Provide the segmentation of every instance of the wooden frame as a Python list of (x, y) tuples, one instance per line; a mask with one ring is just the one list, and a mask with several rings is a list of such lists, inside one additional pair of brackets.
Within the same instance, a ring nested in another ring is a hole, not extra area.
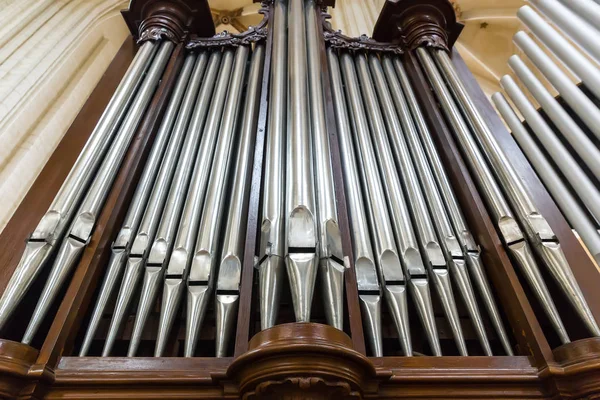
[[(31, 346), (0, 338), (0, 396), (8, 398), (203, 398), (309, 398), (354, 397), (420, 399), (424, 398), (537, 399), (600, 397), (600, 338), (589, 338), (553, 348), (545, 334), (547, 330), (537, 316), (500, 240), (482, 199), (411, 48), (406, 48), (402, 58), (468, 223), (483, 249), (484, 262), (516, 341), (518, 355), (509, 357), (367, 357), (354, 273), (346, 274), (347, 335), (328, 326), (311, 323), (280, 325), (252, 336), (254, 269), (268, 103), (271, 38), (266, 39), (266, 57), (256, 138), (240, 302), (233, 358), (71, 357), (75, 338), (109, 256), (110, 245), (122, 221), (183, 61), (186, 37), (194, 37), (191, 23), (171, 23), (174, 34), (164, 36), (178, 43), (156, 93), (130, 148), (99, 220), (97, 227), (50, 324), (41, 329), (47, 333), (43, 341)], [(99, 118), (136, 51), (135, 43), (129, 38), (125, 42), (85, 105), (0, 237), (0, 291), (4, 288), (19, 260), (24, 240), (47, 208)], [(594, 314), (600, 318), (600, 276), (554, 203), (492, 108), (455, 49), (452, 56), (456, 69), (511, 161), (517, 166), (538, 205), (556, 232)], [(329, 77), (324, 42), (321, 49), (323, 78), (340, 226), (346, 259), (352, 259), (352, 252)], [(18, 339), (24, 328), (23, 321), (16, 320), (2, 335), (10, 339)], [(451, 38), (461, 31), (455, 21), (436, 30)], [(405, 0), (385, 7), (392, 14), (403, 4), (413, 7), (416, 3)], [(160, 26), (160, 12), (152, 7), (153, 27)], [(401, 21), (432, 21), (427, 18), (408, 18), (403, 7)], [(413, 26), (410, 44), (419, 43), (418, 27)], [(426, 4), (436, 8), (446, 0), (432, 0)], [(399, 21), (389, 15), (383, 15), (379, 21)], [(174, 0), (184, 10), (187, 1)], [(397, 39), (388, 37), (385, 41), (398, 43)], [(144, 10), (139, 0), (136, 10)], [(414, 12), (422, 12), (422, 8), (414, 6)]]

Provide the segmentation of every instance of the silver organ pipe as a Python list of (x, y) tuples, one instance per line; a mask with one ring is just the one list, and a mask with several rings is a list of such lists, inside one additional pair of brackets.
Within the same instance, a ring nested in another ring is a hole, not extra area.
[(283, 172), (286, 158), (287, 100), (287, 3), (279, 0), (274, 2), (272, 14), (272, 62), (270, 82), (269, 109), (264, 166), (264, 187), (262, 192), (261, 231), (258, 266), (261, 329), (266, 329), (276, 324), (285, 270), (284, 264), (285, 254), (284, 236), (285, 232), (284, 211), (285, 176)]
[(84, 195), (85, 191), (93, 177), (94, 172), (100, 164), (117, 129), (134, 97), (146, 71), (149, 67), (158, 48), (158, 43), (149, 41), (142, 46), (115, 92), (85, 146), (46, 213), (28, 239), (23, 255), (0, 300), (0, 328), (5, 325), (21, 301), (35, 279), (46, 264), (65, 234), (77, 206)]
[(98, 215), (131, 141), (144, 112), (150, 101), (174, 47), (172, 42), (166, 41), (161, 44), (144, 80), (115, 137), (84, 197), (80, 206), (75, 214), (67, 235), (58, 252), (45, 286), (41, 294), (22, 341), (27, 344), (32, 341), (41, 323), (62, 285), (77, 261), (91, 237)]
[[(530, 37), (524, 32), (518, 32), (513, 40), (560, 94), (560, 99), (553, 98), (544, 86), (517, 56), (510, 57), (509, 63), (519, 80), (540, 104), (542, 110), (538, 111), (513, 79), (507, 75), (500, 80), (501, 85), (523, 116), (533, 135), (528, 132), (504, 97), (498, 93), (492, 96), (498, 109), (528, 158), (535, 166), (538, 174), (592, 254), (596, 259), (600, 236), (597, 230), (599, 193), (597, 185), (598, 179), (598, 160), (600, 153), (597, 144), (599, 133), (600, 112), (593, 99), (600, 94), (600, 69), (531, 8), (525, 6), (519, 9), (518, 16), (540, 41), (583, 81), (585, 89), (573, 83)], [(592, 43), (599, 31), (575, 15), (588, 8), (592, 19), (594, 10), (600, 10), (596, 4), (569, 2), (549, 2), (535, 0), (533, 4), (594, 58), (598, 43)], [(548, 268), (588, 330), (594, 336), (600, 335), (600, 330), (568, 266), (564, 263), (556, 264), (545, 258)], [(552, 125), (541, 115), (541, 111), (545, 112)], [(565, 103), (572, 109), (571, 114), (566, 107)], [(567, 21), (568, 16), (574, 17)]]
[[(189, 55), (186, 60), (171, 101), (167, 110), (146, 165), (127, 214), (115, 241), (112, 245), (111, 255), (105, 276), (80, 352), (80, 356), (86, 356), (97, 328), (108, 302), (113, 295), (123, 273), (123, 269), (130, 250), (143, 218), (145, 209), (150, 207), (154, 202), (154, 198), (150, 199), (155, 192), (153, 188), (159, 185), (161, 175), (169, 161), (173, 159), (173, 152), (179, 149), (175, 135), (169, 141), (172, 128), (179, 110), (179, 106), (186, 88), (195, 60), (194, 55)], [(179, 134), (179, 144), (181, 139)]]
[[(579, 46), (598, 62), (600, 62), (600, 43), (597, 39), (600, 34), (600, 30), (598, 30), (598, 23), (600, 23), (600, 19), (591, 24), (568, 7), (559, 1), (549, 0), (530, 0), (531, 4), (553, 21), (556, 26), (567, 35)], [(588, 11), (596, 11), (597, 17), (598, 13), (597, 6), (591, 8), (588, 3)], [(573, 1), (572, 3), (578, 4), (580, 1)], [(582, 0), (581, 3), (586, 3)]]
[[(482, 191), (494, 216), (500, 234), (510, 252), (514, 257), (545, 311), (553, 326), (563, 343), (568, 343), (570, 340), (548, 289), (544, 281), (529, 244), (525, 239), (525, 235), (521, 229), (501, 190), (474, 139), (467, 123), (464, 119), (433, 58), (425, 48), (417, 48), (417, 55), (425, 70), (445, 114), (448, 119), (472, 169)], [(442, 61), (448, 61), (445, 52), (439, 50)], [(498, 147), (496, 142), (491, 140), (490, 145)], [(446, 70), (452, 73), (452, 65)], [(529, 201), (526, 205), (535, 208)], [(462, 99), (469, 101), (468, 95)], [(503, 169), (503, 163), (498, 166)], [(532, 212), (533, 216), (540, 215)], [(457, 83), (457, 76), (453, 81)]]
[[(446, 49), (434, 47), (407, 50), (360, 37), (351, 46), (324, 24), (321, 3), (315, 0), (275, 0), (270, 6), (268, 21), (249, 36), (227, 34), (191, 39), (176, 79), (124, 220), (116, 234), (100, 287), (76, 344), (79, 355), (228, 357), (242, 336), (235, 326), (248, 317), (251, 334), (287, 322), (324, 322), (340, 330), (351, 332), (345, 313), (356, 295), (369, 356), (492, 355), (498, 352), (513, 355), (513, 346), (486, 272), (485, 242), (468, 226), (463, 202), (450, 181), (456, 177), (447, 170), (434, 138), (438, 135), (428, 123), (422, 89), (430, 85), (511, 259), (537, 299), (562, 344), (571, 340), (552, 295), (559, 289), (591, 335), (600, 335), (600, 330), (568, 264), (559, 241), (462, 82)], [(524, 31), (513, 39), (565, 100), (555, 99), (516, 55), (508, 62), (519, 79), (541, 105), (552, 124), (547, 123), (509, 76), (500, 82), (529, 125), (532, 136), (502, 95), (492, 98), (520, 146), (567, 217), (598, 261), (600, 254), (598, 193), (600, 112), (589, 92), (596, 93), (600, 72), (590, 60), (576, 64), (573, 52), (579, 53), (530, 8), (524, 7), (518, 14), (542, 42), (584, 81), (586, 88), (577, 87)], [(30, 343), (85, 247), (132, 138), (176, 45), (170, 41), (144, 43), (89, 142), (75, 167), (53, 205), (32, 236), (7, 293), (12, 293), (13, 301), (0, 300), (0, 327), (4, 324), (42, 268), (54, 257), (49, 277), (23, 341)], [(564, 6), (579, 14), (588, 7), (532, 0), (549, 15)], [(249, 250), (246, 228), (257, 221), (256, 247)], [(410, 80), (415, 66), (424, 69), (426, 80), (416, 84)], [(406, 69), (401, 51), (413, 51), (417, 63)], [(251, 306), (245, 304), (247, 277), (251, 277)], [(576, 40), (586, 27), (566, 26)], [(254, 140), (265, 133), (264, 150)], [(545, 271), (558, 285), (547, 285)], [(256, 305), (248, 316), (238, 313)], [(589, 42), (579, 41), (590, 52)]]
[(594, 2), (594, 0), (582, 0), (578, 1), (562, 0), (558, 0), (562, 3), (567, 6), (581, 17), (587, 20), (591, 25), (596, 27), (600, 26), (600, 3)]
[(545, 46), (565, 64), (568, 68), (574, 72), (596, 97), (600, 98), (600, 70), (589, 60), (546, 22), (544, 19), (528, 6), (523, 6), (518, 11), (517, 16)]
[(501, 93), (495, 93), (493, 96), (494, 103), (502, 116), (512, 131), (513, 135), (534, 166), (537, 172), (559, 205), (562, 211), (567, 217), (578, 233), (582, 236), (583, 240), (597, 262), (600, 262), (600, 236), (596, 227), (591, 221), (553, 167), (551, 163), (543, 156), (543, 153), (522, 124), (520, 120)]

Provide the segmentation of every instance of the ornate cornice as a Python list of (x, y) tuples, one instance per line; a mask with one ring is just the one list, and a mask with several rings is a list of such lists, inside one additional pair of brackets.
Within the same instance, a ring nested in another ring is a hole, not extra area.
[(448, 0), (387, 0), (384, 6), (374, 29), (373, 38), (378, 41), (385, 41), (397, 43), (407, 50), (412, 50), (421, 46), (434, 47), (448, 51), (453, 45), (462, 29), (462, 25), (456, 21), (456, 11), (452, 3)]
[(202, 47), (236, 46), (247, 45), (264, 39), (267, 37), (268, 27), (269, 7), (272, 1), (273, 0), (266, 0), (261, 3), (261, 9), (257, 12), (263, 15), (263, 18), (258, 25), (249, 27), (247, 31), (237, 34), (231, 33), (226, 30), (208, 38), (203, 38), (197, 37), (193, 38), (186, 44), (186, 48), (191, 49)]
[(326, 12), (326, 8), (322, 8), (321, 16), (323, 23), (323, 31), (324, 39), (331, 47), (350, 50), (357, 50), (385, 52), (390, 52), (396, 54), (401, 54), (404, 52), (401, 46), (396, 43), (389, 43), (376, 41), (366, 35), (362, 35), (356, 38), (354, 38), (344, 35), (341, 30), (333, 30), (330, 23), (327, 21), (332, 17)]
[(127, 10), (121, 12), (134, 38), (139, 42), (150, 40), (166, 39), (177, 43), (183, 41), (187, 36), (204, 37), (214, 36), (215, 30), (207, 0), (131, 0)]

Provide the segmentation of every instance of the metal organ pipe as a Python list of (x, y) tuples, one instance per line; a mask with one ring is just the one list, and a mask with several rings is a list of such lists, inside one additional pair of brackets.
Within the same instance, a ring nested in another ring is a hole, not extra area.
[(316, 194), (316, 215), (319, 241), (319, 269), (327, 322), (338, 329), (343, 329), (344, 291), (344, 276), (345, 268), (343, 264), (342, 241), (337, 219), (332, 166), (331, 165), (329, 136), (326, 123), (323, 89), (323, 82), (321, 76), (321, 38), (319, 34), (320, 10), (313, 0), (307, 0), (305, 7), (309, 84), (312, 140), (314, 151), (314, 170)]
[(237, 314), (239, 299), (239, 288), (242, 271), (242, 264), (244, 252), (244, 230), (247, 214), (254, 144), (254, 137), (259, 109), (262, 73), (265, 55), (264, 45), (258, 44), (254, 49), (250, 68), (241, 128), (239, 149), (235, 163), (233, 176), (231, 200), (224, 233), (219, 272), (217, 280), (215, 301), (216, 313), (216, 357), (225, 357)]
[[(514, 55), (509, 59), (509, 66), (542, 107), (548, 116), (577, 153), (592, 172), (596, 178), (600, 178), (600, 152), (588, 136), (560, 105), (556, 99), (545, 89), (543, 85), (527, 67), (518, 56)], [(506, 82), (504, 79), (500, 82)], [(558, 145), (558, 140), (555, 141)]]
[(259, 296), (261, 323), (261, 329), (266, 329), (275, 325), (278, 312), (284, 275), (285, 239), (284, 205), (285, 181), (284, 167), (286, 156), (285, 148), (287, 124), (286, 120), (287, 112), (287, 2), (282, 0), (275, 0), (273, 7), (273, 16), (270, 22), (272, 33), (272, 55), (269, 100), (269, 116), (265, 151), (262, 202), (258, 271), (259, 279)]
[[(396, 154), (397, 164), (401, 166), (405, 182), (412, 181), (412, 185), (417, 189), (420, 183), (431, 214), (433, 224), (440, 239), (440, 245), (444, 253), (452, 276), (469, 314), (477, 335), (486, 355), (493, 355), (478, 307), (474, 292), (472, 288), (464, 256), (457, 237), (454, 232), (449, 218), (446, 212), (424, 152), (419, 142), (418, 134), (403, 93), (389, 57), (384, 57), (381, 62), (376, 55), (371, 55), (369, 59), (378, 90), (383, 93), (380, 97), (382, 103), (390, 101), (391, 96), (403, 129), (389, 129), (388, 133), (396, 143), (396, 148), (402, 150)], [(388, 95), (386, 87), (390, 89)]]
[[(597, 28), (598, 26), (591, 25), (584, 19), (571, 10), (569, 6), (555, 0), (529, 0), (532, 4), (550, 19), (567, 35), (584, 50), (598, 62), (600, 62), (600, 42), (598, 39), (600, 32)], [(570, 1), (570, 3), (576, 4), (582, 0)], [(590, 11), (595, 11), (595, 7)], [(595, 23), (600, 23), (600, 20)]]
[(23, 338), (22, 342), (28, 344), (32, 341), (41, 323), (62, 285), (88, 243), (94, 229), (97, 216), (100, 211), (139, 123), (150, 101), (174, 47), (172, 42), (166, 41), (161, 43), (156, 56), (132, 104), (98, 170), (79, 208), (74, 217), (66, 237), (60, 248)]
[[(349, 213), (354, 257), (353, 263), (356, 272), (359, 300), (368, 343), (372, 354), (377, 357), (383, 356), (381, 317), (381, 292), (377, 270), (382, 271), (379, 262), (375, 257), (372, 242), (378, 242), (378, 238), (371, 240), (370, 231), (375, 235), (375, 230), (370, 229), (366, 211), (366, 202), (363, 197), (362, 188), (357, 167), (357, 154), (354, 147), (349, 116), (349, 109), (345, 98), (339, 59), (333, 48), (327, 49), (329, 71), (331, 76), (332, 94), (339, 137), (340, 153), (344, 173), (345, 191)], [(405, 322), (403, 318), (407, 317), (407, 309), (403, 307), (400, 321)], [(404, 334), (408, 333), (408, 325), (398, 333)], [(399, 288), (398, 292), (405, 292), (406, 288)]]
[(173, 126), (177, 117), (182, 99), (195, 61), (195, 55), (187, 55), (179, 78), (150, 154), (127, 214), (116, 239), (112, 244), (111, 255), (103, 283), (91, 317), (79, 355), (84, 357), (89, 349), (107, 304), (113, 295), (122, 274), (131, 246), (140, 226), (146, 208), (154, 188), (159, 182), (159, 166), (162, 170), (162, 164), (167, 162), (174, 148), (170, 143), (175, 142), (175, 135), (171, 135)]
[[(454, 193), (430, 134), (429, 129), (419, 106), (407, 74), (401, 61), (396, 57), (392, 59), (388, 56), (384, 56), (383, 61), (385, 71), (390, 81), (394, 82), (394, 70), (402, 90), (394, 84), (391, 85), (398, 110), (406, 124), (410, 124), (407, 129), (409, 142), (414, 149), (415, 158), (422, 166), (423, 172), (427, 172), (428, 167), (422, 153), (425, 153), (430, 167), (429, 174), (434, 175), (436, 183), (450, 219), (457, 235), (456, 237), (463, 251), (472, 278), (474, 279), (488, 313), (505, 351), (509, 355), (513, 354), (510, 343), (492, 294), (481, 260), (481, 251), (469, 229)], [(411, 114), (417, 129), (411, 128), (411, 118)]]
[(518, 31), (513, 38), (513, 42), (520, 48), (556, 89), (567, 103), (577, 114), (584, 122), (589, 129), (600, 139), (600, 110), (577, 86), (552, 60), (524, 31)]
[[(482, 191), (493, 214), (500, 234), (504, 242), (514, 257), (524, 275), (544, 309), (560, 338), (563, 343), (571, 342), (548, 290), (544, 282), (532, 252), (510, 208), (484, 159), (482, 154), (472, 136), (470, 130), (443, 79), (441, 74), (428, 51), (423, 48), (418, 48), (416, 52), (419, 59), (422, 64), (442, 107), (444, 113), (448, 119), (472, 169)], [(448, 56), (440, 49), (442, 61)], [(492, 141), (488, 143), (498, 148), (496, 141)], [(471, 101), (468, 97), (463, 96), (464, 100)], [(501, 151), (493, 148), (489, 150)], [(480, 117), (477, 113), (473, 115)], [(486, 128), (485, 123), (481, 122)], [(482, 137), (478, 136), (479, 141)]]
[[(451, 284), (447, 261), (444, 256), (440, 242), (435, 232), (431, 218), (413, 166), (410, 161), (410, 153), (403, 137), (396, 133), (402, 131), (398, 117), (394, 109), (394, 105), (377, 58), (373, 55), (370, 55), (373, 74), (369, 71), (366, 58), (361, 55), (356, 55), (356, 62), (362, 89), (363, 97), (368, 114), (375, 149), (379, 155), (379, 164), (388, 198), (388, 202), (401, 201), (403, 192), (400, 178), (394, 167), (396, 165), (401, 174), (404, 188), (416, 227), (416, 235), (421, 247), (425, 263), (428, 267), (429, 276), (433, 281), (460, 354), (466, 357), (467, 351)], [(410, 224), (410, 218), (406, 212), (405, 221)], [(376, 101), (379, 94), (379, 103)]]
[(223, 56), (208, 115), (205, 122), (199, 148), (193, 168), (193, 173), (172, 251), (167, 266), (164, 279), (160, 318), (155, 351), (155, 356), (160, 357), (164, 351), (175, 317), (178, 312), (186, 281), (190, 272), (190, 267), (193, 261), (194, 251), (207, 190), (207, 186), (220, 125), (224, 108), (227, 91), (231, 78), (235, 52), (231, 49), (225, 49)]
[(117, 129), (134, 97), (146, 71), (149, 67), (159, 46), (156, 42), (148, 41), (140, 48), (89, 138), (87, 142), (49, 208), (27, 240), (24, 252), (0, 300), (0, 329), (4, 327), (20, 303), (33, 282), (53, 254), (57, 244), (61, 241), (81, 199), (90, 183)]
[(520, 120), (501, 93), (495, 93), (492, 98), (498, 110), (512, 131), (513, 135), (530, 161), (535, 167), (536, 171), (559, 205), (562, 211), (580, 235), (596, 261), (600, 263), (600, 236), (596, 227), (589, 219), (588, 215), (584, 212), (575, 198), (556, 172), (551, 164), (544, 156), (541, 150), (526, 130)]
[(517, 16), (545, 46), (576, 74), (595, 95), (600, 99), (600, 70), (564, 38), (558, 33), (540, 16), (528, 6), (523, 6), (518, 11)]

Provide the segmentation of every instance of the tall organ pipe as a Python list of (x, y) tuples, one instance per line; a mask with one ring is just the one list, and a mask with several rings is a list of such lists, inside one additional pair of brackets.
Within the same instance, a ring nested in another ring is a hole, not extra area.
[[(600, 151), (587, 135), (562, 107), (518, 56), (514, 55), (509, 58), (509, 66), (542, 107), (550, 119), (593, 173), (596, 178), (600, 178)], [(555, 135), (549, 131), (549, 135)], [(554, 142), (559, 143), (558, 139)]]
[[(564, 343), (570, 342), (568, 335), (549, 292), (545, 284), (530, 247), (496, 181), (481, 152), (472, 136), (469, 128), (435, 64), (428, 51), (423, 48), (418, 48), (416, 53), (439, 100), (444, 113), (449, 121), (473, 172), (492, 212), (501, 237), (508, 248), (543, 307), (560, 339)], [(491, 140), (492, 151), (501, 151), (497, 142)], [(482, 136), (477, 136), (480, 141)], [(466, 100), (470, 101), (467, 96)]]
[[(423, 150), (419, 142), (418, 135), (399, 82), (395, 74), (390, 60), (384, 57), (383, 64), (378, 57), (373, 54), (369, 58), (371, 69), (382, 104), (395, 105), (396, 117), (391, 109), (386, 112), (393, 123), (394, 129), (388, 129), (388, 134), (394, 144), (396, 161), (405, 183), (411, 182), (413, 188), (409, 191), (418, 191), (420, 184), (424, 190), (420, 197), (423, 203), (427, 202), (434, 226), (440, 240), (439, 244), (445, 255), (451, 275), (455, 282), (459, 293), (465, 304), (479, 340), (486, 355), (491, 356), (492, 352), (470, 280), (462, 250), (445, 209)], [(402, 124), (402, 129), (398, 129), (398, 123)], [(421, 212), (427, 212), (426, 208)]]
[(82, 198), (104, 156), (117, 129), (134, 97), (141, 82), (159, 46), (156, 42), (148, 41), (142, 45), (120, 83), (84, 147), (49, 208), (27, 240), (24, 252), (0, 300), (0, 330), (4, 327), (36, 278), (54, 252), (57, 243), (61, 241), (78, 205)]
[(568, 105), (572, 108), (591, 131), (600, 139), (600, 110), (588, 96), (575, 84), (529, 36), (526, 32), (520, 31), (513, 36), (513, 42), (520, 48), (556, 89)]
[[(368, 68), (366, 56), (360, 54), (355, 57), (364, 102), (368, 113), (374, 146), (379, 156), (379, 166), (388, 198), (388, 204), (404, 201), (401, 181), (397, 171), (400, 170), (404, 181), (404, 192), (408, 199), (416, 227), (416, 235), (423, 251), (422, 255), (428, 268), (429, 276), (433, 281), (447, 319), (450, 325), (460, 355), (467, 356), (467, 351), (449, 276), (448, 266), (434, 228), (413, 167), (410, 163), (410, 155), (406, 144), (400, 135), (390, 135), (389, 131), (396, 132), (401, 130), (400, 123), (393, 107), (393, 103), (382, 73), (375, 77), (375, 85), (371, 73)], [(407, 212), (403, 217), (407, 224), (411, 224), (410, 216)], [(379, 90), (379, 104), (377, 98), (376, 85)], [(398, 169), (395, 168), (395, 159), (398, 163)]]
[(562, 36), (551, 27), (544, 19), (528, 6), (522, 6), (517, 13), (517, 16), (531, 31), (540, 41), (583, 81), (588, 89), (594, 93), (600, 99), (600, 70)]
[(286, 180), (286, 264), (295, 316), (297, 322), (309, 322), (314, 289), (318, 267), (318, 238), (313, 175), (312, 148), (309, 119), (308, 86), (306, 35), (303, 0), (289, 0), (288, 41), (288, 122)]
[(513, 354), (511, 346), (496, 304), (481, 261), (481, 251), (468, 227), (436, 148), (434, 144), (428, 127), (415, 95), (407, 74), (401, 61), (396, 57), (392, 59), (388, 56), (384, 56), (383, 61), (386, 75), (392, 79), (395, 71), (405, 97), (403, 102), (399, 90), (396, 105), (399, 110), (403, 110), (407, 102), (409, 110), (403, 111), (402, 115), (411, 115), (417, 128), (417, 134), (421, 141), (410, 139), (415, 147), (421, 147), (425, 152), (450, 219), (457, 235), (458, 240), (462, 248), (472, 277), (475, 281), (483, 302), (505, 351), (509, 355)]
[(448, 55), (445, 51), (434, 51), (437, 60), (449, 84), (469, 118), (476, 133), (485, 149), (497, 148), (497, 151), (487, 151), (489, 161), (494, 165), (500, 179), (505, 181), (505, 187), (513, 206), (517, 211), (517, 216), (525, 228), (525, 233), (537, 254), (551, 274), (591, 334), (595, 336), (600, 336), (600, 330), (575, 278), (562, 249), (561, 245), (549, 224), (536, 208), (530, 195), (510, 163), (496, 141), (476, 106), (472, 101), (456, 72)]
[(107, 304), (113, 295), (123, 271), (124, 266), (132, 244), (141, 222), (148, 202), (154, 187), (160, 181), (156, 180), (161, 164), (168, 161), (169, 151), (164, 149), (170, 147), (172, 130), (175, 120), (180, 109), (180, 105), (195, 61), (195, 55), (187, 55), (182, 69), (150, 154), (124, 221), (116, 239), (112, 244), (111, 255), (101, 289), (95, 304), (79, 355), (84, 357), (88, 351)]
[(263, 330), (272, 327), (276, 322), (284, 276), (285, 238), (284, 206), (285, 180), (284, 170), (286, 154), (284, 150), (286, 145), (287, 113), (287, 2), (283, 0), (275, 0), (273, 8), (272, 33), (272, 55), (269, 98), (268, 123), (264, 161), (264, 178), (261, 219), (261, 232), (259, 252), (259, 262), (257, 266), (259, 278), (259, 293), (261, 326)]
[(248, 56), (250, 51), (248, 46), (240, 46), (237, 48), (222, 119), (212, 163), (207, 163), (199, 167), (211, 170), (194, 252), (187, 281), (187, 301), (186, 336), (184, 352), (184, 356), (191, 358), (194, 354), (200, 331), (209, 302), (212, 298), (221, 240), (221, 229), (223, 225), (225, 206), (228, 199), (225, 192), (230, 174), (232, 161), (232, 150), (236, 141), (237, 125)]
[(225, 49), (214, 93), (204, 129), (199, 149), (193, 169), (193, 174), (172, 252), (168, 263), (164, 281), (160, 317), (155, 352), (155, 356), (160, 357), (164, 351), (170, 331), (179, 308), (185, 285), (193, 259), (196, 240), (198, 235), (201, 217), (216, 143), (232, 71), (234, 59), (234, 51), (230, 49)]
[(588, 216), (557, 173), (551, 164), (546, 158), (541, 150), (529, 134), (517, 116), (501, 93), (495, 93), (492, 98), (498, 110), (512, 131), (513, 135), (527, 156), (529, 160), (535, 167), (536, 171), (574, 228), (582, 238), (587, 247), (596, 261), (600, 263), (600, 236), (595, 225), (590, 220)]
[(398, 224), (406, 220), (393, 217), (403, 218), (401, 199), (386, 203), (386, 194), (378, 172), (378, 166), (367, 120), (366, 110), (363, 104), (354, 60), (349, 53), (341, 53), (342, 69), (349, 106), (349, 113), (354, 135), (354, 140), (357, 145), (357, 161), (361, 175), (370, 230), (375, 244), (375, 261), (379, 271), (383, 293), (394, 320), (403, 351), (408, 355), (412, 355), (412, 344), (410, 337), (407, 302), (407, 281), (401, 260), (403, 256), (407, 275), (414, 274), (415, 270), (419, 274), (408, 281), (431, 346), (435, 355), (441, 355), (441, 349), (439, 345), (429, 290), (429, 284), (412, 229), (411, 225), (407, 223), (408, 229), (402, 232), (407, 243), (415, 243), (412, 247), (397, 239), (401, 246), (406, 244), (406, 249), (401, 247), (399, 252), (394, 239), (393, 224)]
[(327, 130), (323, 89), (323, 83), (321, 75), (321, 44), (322, 40), (319, 34), (320, 10), (313, 0), (308, 0), (305, 7), (309, 84), (312, 139), (315, 159), (314, 167), (315, 175), (318, 237), (320, 262), (319, 267), (325, 312), (328, 324), (342, 330), (344, 317), (344, 271), (341, 235), (338, 224), (330, 151), (329, 135)]
[[(186, 128), (188, 132), (178, 159), (170, 160), (161, 171), (160, 186), (156, 186), (143, 218), (130, 252), (103, 350), (103, 356), (109, 355), (122, 323), (128, 312), (138, 286), (142, 271), (145, 271), (144, 279), (149, 275), (157, 277), (165, 267), (167, 256), (170, 252), (183, 204), (184, 197), (191, 174), (191, 164), (198, 147), (200, 132), (194, 133), (199, 130), (206, 116), (208, 100), (201, 98), (201, 94), (210, 95), (220, 60), (220, 53), (211, 55), (210, 66), (197, 102), (193, 117), (188, 128), (190, 111), (188, 102), (193, 102), (196, 96), (195, 92), (187, 91), (186, 107), (182, 109), (175, 128), (178, 135), (185, 135)], [(208, 55), (204, 53), (198, 56), (191, 83), (189, 89), (197, 90), (197, 82), (202, 78), (206, 64)], [(144, 300), (152, 295), (152, 291), (143, 286), (138, 309), (138, 317), (144, 310)], [(130, 355), (132, 346), (136, 341), (136, 328), (139, 322), (136, 317), (129, 353)], [(170, 169), (178, 160), (179, 164), (171, 183), (168, 176), (173, 173)], [(155, 274), (148, 274), (148, 270), (153, 270)], [(211, 76), (210, 67), (214, 70)]]
[(220, 266), (217, 281), (215, 301), (216, 315), (216, 357), (225, 357), (230, 338), (233, 331), (239, 303), (239, 293), (244, 251), (245, 230), (242, 228), (246, 225), (252, 166), (254, 143), (254, 136), (256, 131), (260, 101), (261, 84), (265, 55), (265, 46), (257, 43), (253, 52), (246, 92), (244, 110), (241, 125), (239, 149), (235, 163), (233, 176), (231, 200), (227, 217), (223, 240), (223, 246), (220, 258)]
[[(600, 43), (598, 39), (600, 32), (597, 28), (598, 26), (591, 25), (570, 9), (572, 8), (556, 0), (530, 0), (530, 2), (546, 16), (579, 46), (598, 62), (600, 62)], [(577, 0), (570, 2), (575, 4), (584, 0)]]
[(72, 270), (89, 241), (94, 229), (97, 217), (107, 196), (131, 141), (159, 82), (164, 69), (175, 45), (170, 40), (161, 43), (158, 53), (149, 70), (111, 146), (103, 160), (78, 210), (75, 215), (68, 233), (60, 248), (23, 338), (23, 343), (30, 344), (42, 321), (56, 297), (62, 285)]
[[(381, 269), (379, 263), (375, 258), (370, 233), (369, 224), (365, 210), (366, 203), (363, 197), (356, 161), (356, 153), (353, 144), (347, 105), (344, 96), (342, 78), (338, 57), (334, 50), (330, 48), (327, 51), (329, 69), (331, 77), (332, 95), (334, 103), (340, 149), (340, 153), (343, 169), (347, 202), (349, 215), (354, 258), (353, 262), (355, 270), (360, 304), (368, 343), (372, 354), (377, 357), (383, 356), (381, 324), (381, 291), (377, 273), (377, 269)], [(406, 334), (410, 333), (407, 325), (401, 333)], [(407, 309), (403, 309), (404, 314), (401, 318), (407, 317)], [(407, 289), (398, 288), (403, 292)]]

